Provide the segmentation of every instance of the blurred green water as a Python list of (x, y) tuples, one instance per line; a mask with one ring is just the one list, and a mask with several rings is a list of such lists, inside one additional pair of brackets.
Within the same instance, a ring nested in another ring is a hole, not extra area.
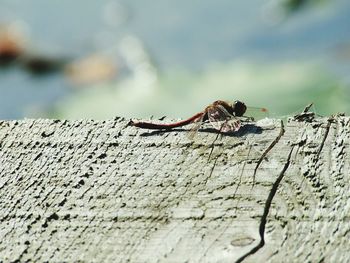
[(165, 115), (173, 118), (186, 117), (205, 108), (205, 106), (218, 99), (229, 100), (241, 100), (251, 106), (268, 108), (271, 117), (277, 117), (285, 115), (290, 115), (302, 110), (308, 103), (313, 102), (317, 113), (323, 115), (340, 112), (349, 112), (349, 89), (329, 73), (315, 64), (309, 63), (271, 64), (251, 64), (242, 62), (219, 65), (200, 73), (185, 71), (164, 73), (146, 89), (142, 90), (136, 81), (129, 80), (124, 83), (103, 88), (97, 86), (87, 90), (60, 103), (55, 110), (54, 116), (67, 117), (73, 119), (80, 118), (85, 115), (100, 119), (109, 118), (116, 115), (131, 117), (147, 118), (151, 116), (158, 117)]

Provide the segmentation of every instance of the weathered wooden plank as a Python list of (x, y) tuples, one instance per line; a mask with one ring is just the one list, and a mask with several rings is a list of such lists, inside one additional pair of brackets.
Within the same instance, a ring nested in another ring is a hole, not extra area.
[[(237, 134), (216, 138), (218, 134), (206, 127), (192, 140), (188, 139), (186, 130), (176, 130), (168, 132), (150, 132), (127, 126), (128, 122), (122, 119), (103, 121), (68, 121), (46, 120), (2, 121), (0, 125), (0, 261), (60, 262), (64, 261), (111, 262), (233, 262), (241, 258), (259, 245), (263, 244), (256, 252), (244, 258), (244, 262), (268, 261), (273, 262), (350, 262), (350, 255), (348, 242), (350, 230), (349, 171), (349, 117), (338, 116), (332, 120), (326, 118), (312, 119), (307, 122), (291, 121), (285, 124), (285, 133), (276, 141), (281, 131), (280, 120), (265, 120), (245, 125)], [(275, 139), (275, 144), (262, 160), (256, 172), (256, 181), (253, 188), (253, 174), (260, 157)], [(260, 240), (264, 235), (264, 244)]]

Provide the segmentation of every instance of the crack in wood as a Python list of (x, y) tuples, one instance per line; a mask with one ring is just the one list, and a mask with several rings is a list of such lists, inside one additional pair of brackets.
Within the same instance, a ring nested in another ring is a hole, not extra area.
[(219, 157), (218, 155), (217, 157), (216, 157), (210, 172), (209, 176), (206, 178), (205, 183), (205, 185), (208, 181), (210, 177), (211, 179), (211, 177), (216, 166), (217, 161)]
[[(211, 146), (211, 150), (208, 158), (208, 162), (209, 162), (215, 146), (215, 143), (219, 137), (220, 135), (222, 139), (223, 133), (222, 135), (222, 130), (224, 126), (227, 122), (226, 120), (223, 124), (222, 122), (222, 124), (219, 131), (218, 132), (216, 137), (213, 142)], [(216, 164), (216, 161), (215, 162)], [(215, 167), (215, 164), (214, 165)]]
[[(209, 164), (210, 160), (212, 154), (215, 147), (215, 143), (219, 137), (220, 135), (220, 133), (218, 133), (211, 146), (211, 150), (208, 157), (208, 162)], [(205, 185), (208, 181), (210, 177), (211, 178), (212, 175), (216, 165), (217, 161), (219, 157), (219, 154), (215, 159), (209, 175), (206, 179), (205, 181)]]
[[(315, 162), (313, 166), (316, 167), (317, 167), (316, 163), (319, 161), (319, 157), (324, 147), (325, 142), (327, 138), (328, 137), (332, 122), (335, 120), (335, 116), (332, 116), (327, 119), (327, 125), (325, 128), (326, 130), (321, 142), (318, 151), (317, 149), (316, 157), (314, 160)], [(298, 151), (300, 150), (298, 149), (306, 144), (306, 140), (304, 141), (300, 141), (298, 145), (299, 146), (297, 150)], [(301, 188), (304, 182), (306, 177), (304, 176), (302, 179), (301, 184), (300, 182), (299, 188)], [(314, 173), (316, 173), (315, 171)]]
[(281, 121), (280, 132), (279, 134), (274, 140), (263, 153), (260, 157), (254, 170), (253, 177), (253, 183), (252, 187), (254, 187), (256, 175), (258, 169), (260, 165), (266, 156), (273, 148), (279, 141), (282, 136), (283, 136), (285, 132), (284, 123), (282, 119)]
[(321, 143), (316, 156), (318, 160), (320, 153), (321, 153), (324, 146), (324, 145), (329, 133), (331, 125), (334, 120), (334, 116), (330, 116), (332, 117), (328, 118), (327, 123), (326, 130)]
[[(243, 174), (247, 161), (249, 158), (250, 152), (252, 148), (252, 145), (250, 145), (248, 152), (246, 161), (244, 161), (243, 165), (242, 170), (239, 177), (239, 181), (235, 189), (235, 191), (233, 195), (233, 199), (234, 199), (237, 193), (239, 187), (241, 183), (241, 181)], [(238, 207), (238, 201), (239, 203), (238, 199), (236, 205), (236, 211)]]
[(211, 146), (211, 150), (209, 154), (208, 161), (209, 162), (215, 146), (215, 143), (220, 135), (220, 133), (218, 133)]
[(265, 233), (265, 229), (267, 221), (267, 217), (269, 213), (272, 202), (275, 195), (281, 182), (284, 177), (285, 173), (288, 168), (290, 164), (291, 157), (294, 147), (293, 145), (290, 151), (285, 164), (280, 174), (274, 183), (266, 200), (263, 214), (261, 218), (259, 227), (260, 241), (258, 245), (257, 245), (248, 252), (239, 258), (236, 262), (237, 263), (243, 262), (247, 257), (254, 254), (259, 250), (265, 245), (265, 241), (264, 237)]

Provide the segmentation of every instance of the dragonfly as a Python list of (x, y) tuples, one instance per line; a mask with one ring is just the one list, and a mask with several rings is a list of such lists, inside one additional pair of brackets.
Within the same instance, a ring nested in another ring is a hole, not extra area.
[[(164, 130), (162, 129), (168, 130), (179, 127), (194, 123), (196, 125), (190, 130), (192, 131), (190, 137), (193, 137), (196, 132), (202, 124), (207, 121), (211, 124), (214, 129), (222, 133), (229, 133), (238, 131), (241, 127), (241, 120), (244, 118), (253, 119), (244, 115), (248, 107), (242, 102), (237, 100), (233, 102), (229, 102), (221, 100), (218, 100), (207, 106), (204, 110), (195, 114), (191, 117), (187, 119), (180, 121), (172, 123), (156, 123), (144, 121), (131, 120), (130, 125), (140, 128), (147, 129)], [(254, 108), (266, 113), (267, 109), (263, 108)]]

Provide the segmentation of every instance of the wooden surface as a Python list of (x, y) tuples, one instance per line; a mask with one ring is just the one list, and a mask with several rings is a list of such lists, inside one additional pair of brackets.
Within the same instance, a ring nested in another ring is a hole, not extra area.
[[(281, 131), (281, 120), (268, 120), (247, 124), (236, 134), (221, 137), (208, 127), (204, 127), (193, 140), (188, 139), (187, 128), (168, 132), (151, 132), (127, 126), (128, 121), (121, 119), (102, 121), (68, 121), (44, 120), (2, 121), (0, 127), (0, 261), (63, 262), (240, 262), (349, 262), (350, 258), (349, 123), (349, 117), (338, 116), (333, 118), (290, 120)], [(253, 186), (254, 169), (256, 178)], [(265, 151), (265, 157), (259, 161)]]

